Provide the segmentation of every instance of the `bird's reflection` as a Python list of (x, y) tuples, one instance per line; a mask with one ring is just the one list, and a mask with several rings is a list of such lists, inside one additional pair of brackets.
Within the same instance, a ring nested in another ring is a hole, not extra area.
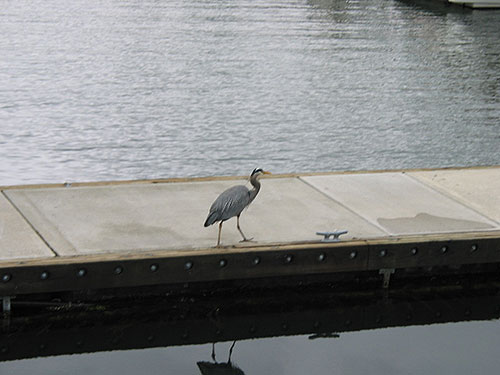
[(215, 348), (215, 343), (212, 344), (212, 355), (211, 355), (213, 362), (209, 362), (203, 361), (197, 362), (198, 367), (202, 375), (244, 375), (243, 371), (235, 365), (231, 363), (232, 352), (237, 341), (234, 341), (229, 349), (229, 353), (227, 362), (218, 363), (216, 359)]

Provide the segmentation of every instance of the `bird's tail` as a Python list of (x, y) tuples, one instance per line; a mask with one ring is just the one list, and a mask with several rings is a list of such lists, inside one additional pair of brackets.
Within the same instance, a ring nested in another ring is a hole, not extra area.
[(213, 224), (217, 221), (217, 216), (215, 212), (210, 212), (204, 224), (204, 227), (207, 227)]

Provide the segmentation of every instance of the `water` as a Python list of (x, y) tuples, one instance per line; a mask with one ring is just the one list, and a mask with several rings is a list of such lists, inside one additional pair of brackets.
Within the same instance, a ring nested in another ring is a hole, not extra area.
[[(498, 345), (486, 346), (482, 338), (500, 334), (498, 322), (462, 323), (437, 326), (412, 327), (370, 331), (359, 334), (341, 334), (340, 338), (311, 340), (301, 336), (236, 342), (231, 361), (247, 375), (256, 374), (281, 374), (285, 375), (318, 374), (440, 374), (444, 375), (479, 374), (497, 374), (500, 363), (498, 356)], [(211, 345), (192, 346), (76, 355), (45, 359), (36, 359), (0, 364), (0, 374), (66, 374), (116, 374), (125, 375), (148, 374), (171, 374), (186, 375), (201, 374), (195, 362), (210, 361)], [(230, 343), (223, 343), (216, 346), (217, 361), (227, 362)]]
[(110, 1), (91, 2), (76, 0), (69, 3), (50, 1), (3, 1), (0, 13), (0, 185), (27, 183), (245, 174), (258, 166), (277, 172), (288, 172), (480, 165), (500, 164), (500, 11), (469, 11), (428, 2), (416, 4), (397, 0), (298, 0)]
[[(454, 374), (497, 374), (500, 361), (498, 350), (500, 299), (497, 276), (487, 282), (480, 282), (481, 277), (447, 281), (420, 281), (417, 288), (393, 285), (388, 293), (344, 289), (341, 284), (326, 284), (253, 292), (247, 286), (236, 293), (195, 294), (185, 298), (159, 296), (133, 304), (129, 301), (91, 306), (88, 310), (38, 309), (36, 314), (24, 315), (21, 305), (13, 307), (15, 312), (9, 324), (2, 320), (2, 334), (9, 338), (0, 336), (0, 359), (32, 358), (0, 362), (0, 374), (73, 374), (77, 375), (108, 374), (186, 374), (219, 375), (284, 374), (288, 375), (315, 374)], [(215, 357), (219, 365), (219, 372), (203, 372), (197, 367), (213, 363), (211, 341), (215, 341)], [(232, 371), (227, 369), (230, 356)]]
[[(288, 172), (482, 165), (500, 164), (500, 11), (470, 11), (429, 2), (417, 3), (393, 0), (210, 0), (38, 1), (1, 1), (0, 24), (0, 185), (51, 182), (245, 174), (258, 166), (277, 173)], [(310, 340), (304, 335), (237, 342), (232, 360), (247, 374), (362, 373), (387, 374), (492, 374), (498, 372), (498, 321), (391, 328), (341, 334), (341, 338)], [(210, 359), (211, 345), (186, 346), (64, 356), (0, 363), (0, 374), (48, 373), (53, 374), (76, 374), (199, 373), (195, 362)], [(226, 359), (229, 343), (217, 346), (222, 360)]]

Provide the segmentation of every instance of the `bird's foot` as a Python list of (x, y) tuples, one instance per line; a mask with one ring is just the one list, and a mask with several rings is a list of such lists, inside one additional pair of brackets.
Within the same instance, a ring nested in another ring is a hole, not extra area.
[(240, 241), (240, 243), (243, 242), (256, 242), (252, 240), (254, 239), (253, 238), (249, 238), (248, 240), (248, 238), (244, 238), (244, 239)]

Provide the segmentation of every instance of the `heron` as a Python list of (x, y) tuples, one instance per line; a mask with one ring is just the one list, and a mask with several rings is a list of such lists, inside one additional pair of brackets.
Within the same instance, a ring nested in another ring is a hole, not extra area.
[(242, 242), (249, 241), (240, 228), (239, 219), (241, 213), (256, 197), (260, 189), (261, 185), (258, 179), (261, 175), (270, 173), (259, 168), (255, 168), (250, 175), (250, 182), (253, 187), (254, 188), (250, 189), (243, 185), (232, 186), (220, 194), (210, 207), (209, 213), (204, 225), (206, 227), (220, 221), (218, 233), (217, 247), (220, 246), (221, 233), (223, 222), (235, 216), (237, 219), (237, 228), (243, 238)]

